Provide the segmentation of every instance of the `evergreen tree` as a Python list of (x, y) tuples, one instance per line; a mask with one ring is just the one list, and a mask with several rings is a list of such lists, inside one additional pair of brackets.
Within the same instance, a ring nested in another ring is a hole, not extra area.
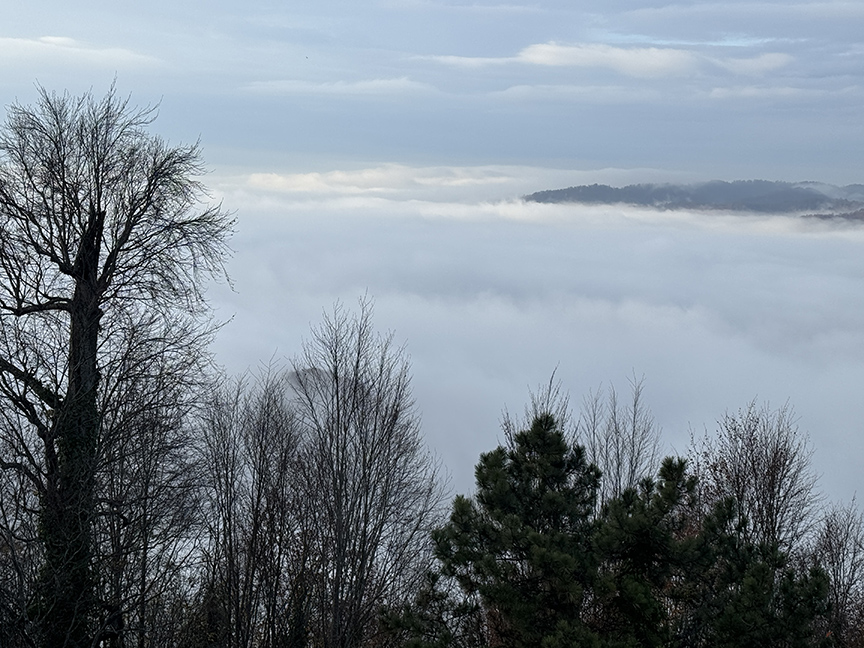
[(425, 581), (418, 591), (413, 601), (396, 609), (384, 609), (382, 616), (382, 624), (387, 635), (397, 640), (398, 644), (404, 648), (474, 648), (488, 644), (484, 612), (476, 596), (465, 596), (454, 579), (445, 577), (438, 571), (433, 569), (427, 572)]
[(787, 554), (778, 548), (777, 543), (756, 543), (749, 539), (746, 518), (742, 519), (735, 513), (735, 505), (730, 499), (718, 504), (705, 519), (700, 537), (702, 567), (691, 575), (694, 585), (694, 594), (691, 605), (694, 612), (687, 644), (710, 646), (714, 648), (806, 648), (812, 646), (828, 645), (825, 638), (816, 636), (817, 621), (827, 613), (828, 577), (820, 566), (801, 567), (791, 564)]
[(476, 470), (477, 493), (475, 498), (456, 497), (448, 524), (432, 533), (443, 574), (454, 577), (467, 595), (478, 594), (486, 611), (491, 643), (516, 648), (597, 645), (597, 638), (580, 619), (587, 588), (592, 587), (597, 571), (591, 541), (594, 529), (593, 514), (600, 475), (596, 467), (586, 461), (582, 447), (571, 445), (553, 416), (543, 413), (535, 417), (530, 428), (513, 435), (510, 445), (482, 455)]
[(602, 637), (605, 646), (668, 647), (674, 636), (675, 612), (687, 596), (686, 575), (695, 555), (696, 539), (688, 532), (692, 519), (690, 503), (695, 490), (696, 479), (687, 475), (685, 460), (668, 458), (663, 462), (658, 481), (645, 479), (638, 489), (628, 489), (604, 507), (594, 543), (601, 566), (596, 591), (595, 613), (592, 624)]

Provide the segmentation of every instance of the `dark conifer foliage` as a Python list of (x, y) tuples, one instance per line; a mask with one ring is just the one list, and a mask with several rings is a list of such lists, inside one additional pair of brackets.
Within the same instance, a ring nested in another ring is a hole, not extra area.
[(691, 601), (692, 617), (685, 645), (732, 647), (780, 646), (799, 647), (830, 645), (824, 636), (819, 636), (819, 622), (828, 612), (828, 576), (818, 564), (795, 565), (776, 543), (754, 542), (747, 531), (747, 522), (738, 518), (734, 501), (728, 499), (715, 506), (704, 522), (700, 541), (702, 556), (701, 567), (691, 574), (694, 587)]
[[(803, 647), (835, 644), (827, 637), (829, 577), (819, 563), (802, 549), (794, 558), (776, 542), (758, 538), (734, 498), (704, 500), (705, 492), (684, 459), (665, 458), (656, 479), (647, 478), (598, 507), (593, 506), (602, 478), (595, 466), (587, 463), (583, 449), (569, 441), (551, 414), (536, 413), (528, 429), (508, 434), (509, 444), (482, 455), (476, 470), (477, 490), (474, 498), (459, 496), (454, 500), (449, 522), (433, 533), (439, 567), (413, 605), (388, 615), (388, 620), (402, 644), (418, 648), (445, 646), (529, 646), (676, 647), (752, 646)], [(465, 633), (463, 629), (479, 627), (486, 632)]]
[(592, 615), (592, 625), (608, 646), (625, 646), (632, 645), (657, 647), (670, 645), (677, 632), (676, 612), (688, 605), (688, 587), (687, 578), (697, 558), (697, 542), (693, 532), (692, 507), (696, 484), (693, 476), (687, 474), (684, 460), (668, 458), (663, 462), (658, 481), (646, 479), (636, 488), (628, 489), (604, 507), (594, 538), (594, 544), (600, 569)]
[(581, 610), (597, 575), (591, 541), (594, 528), (593, 514), (600, 472), (586, 461), (583, 448), (571, 445), (553, 417), (547, 414), (536, 417), (529, 429), (515, 434), (510, 447), (500, 447), (482, 456), (476, 470), (477, 490), (476, 498), (456, 497), (448, 524), (432, 534), (444, 574), (455, 578), (467, 594), (478, 594), (486, 609), (491, 642), (514, 647), (579, 645), (595, 639), (581, 618)]

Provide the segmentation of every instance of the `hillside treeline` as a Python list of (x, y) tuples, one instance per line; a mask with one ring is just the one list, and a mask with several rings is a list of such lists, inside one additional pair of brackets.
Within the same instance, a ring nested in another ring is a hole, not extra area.
[(717, 431), (694, 440), (688, 457), (661, 459), (659, 436), (636, 379), (625, 399), (613, 390), (588, 396), (575, 417), (553, 383), (532, 399), (524, 416), (503, 419), (504, 444), (479, 458), (475, 493), (449, 501), (438, 466), (424, 445), (405, 352), (375, 330), (367, 300), (354, 313), (337, 304), (289, 362), (251, 377), (230, 378), (215, 371), (208, 348), (216, 329), (204, 296), (208, 281), (222, 277), (234, 217), (206, 201), (199, 146), (172, 146), (149, 132), (155, 110), (133, 108), (112, 89), (102, 98), (51, 93), (41, 88), (36, 106), (11, 105), (0, 133), (0, 647), (5, 648), (374, 648), (436, 646), (862, 646), (864, 523), (854, 503), (833, 506), (821, 500), (809, 461), (811, 449), (790, 411), (751, 404), (721, 419)]
[(839, 187), (810, 182), (795, 183), (759, 180), (740, 180), (731, 182), (715, 181), (686, 185), (664, 184), (638, 184), (616, 187), (598, 184), (574, 186), (562, 189), (540, 191), (524, 196), (525, 200), (542, 203), (625, 204), (638, 205), (661, 209), (684, 209), (725, 210), (767, 213), (814, 212), (854, 217), (853, 212), (861, 209), (864, 196), (862, 184)]

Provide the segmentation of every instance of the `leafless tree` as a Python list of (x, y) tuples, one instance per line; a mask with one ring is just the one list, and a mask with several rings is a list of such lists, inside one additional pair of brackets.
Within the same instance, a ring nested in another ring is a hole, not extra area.
[(834, 505), (825, 514), (816, 540), (814, 554), (817, 562), (828, 574), (830, 581), (829, 595), (830, 611), (826, 626), (826, 635), (830, 633), (837, 645), (845, 647), (864, 647), (864, 517), (853, 499), (849, 505)]
[(708, 503), (731, 497), (740, 515), (747, 520), (747, 539), (753, 542), (775, 545), (782, 551), (792, 554), (804, 546), (802, 541), (814, 526), (814, 512), (820, 500), (816, 487), (818, 479), (811, 465), (812, 448), (807, 435), (799, 430), (793, 410), (787, 405), (772, 411), (767, 404), (758, 407), (754, 401), (736, 413), (724, 415), (716, 436), (694, 440), (691, 449), (691, 462), (699, 478), (703, 497)]
[(571, 436), (576, 433), (572, 420), (570, 407), (569, 396), (556, 377), (557, 369), (552, 374), (548, 382), (539, 386), (536, 390), (529, 391), (529, 400), (521, 416), (513, 415), (505, 408), (502, 418), (501, 425), (507, 439), (511, 444), (516, 434), (523, 430), (530, 428), (533, 421), (538, 417), (544, 415), (552, 415), (559, 426), (567, 434)]
[(199, 598), (199, 613), (210, 614), (210, 620), (201, 619), (194, 629), (204, 646), (213, 641), (226, 648), (269, 647), (300, 644), (308, 624), (309, 510), (298, 485), (298, 431), (290, 404), (291, 392), (284, 374), (267, 372), (254, 382), (240, 381), (216, 390), (205, 413), (202, 435), (205, 468), (206, 512), (209, 539), (205, 554), (204, 587)]
[(217, 645), (232, 648), (243, 645), (239, 637), (247, 633), (248, 624), (239, 619), (242, 595), (238, 590), (241, 583), (246, 581), (239, 573), (243, 563), (254, 564), (253, 559), (247, 559), (243, 552), (241, 527), (245, 518), (242, 499), (245, 467), (242, 454), (243, 444), (240, 432), (244, 413), (243, 406), (244, 391), (242, 384), (226, 385), (214, 392), (203, 412), (204, 419), (201, 434), (205, 484), (204, 517), (207, 530), (207, 543), (204, 564), (206, 571), (200, 578), (202, 584), (190, 624), (192, 633), (202, 638), (191, 646)]
[(531, 392), (529, 402), (521, 416), (515, 416), (505, 410), (501, 426), (509, 440), (520, 430), (527, 429), (538, 415), (551, 414), (572, 440), (585, 448), (588, 460), (601, 470), (601, 484), (598, 496), (598, 508), (627, 489), (635, 487), (644, 479), (655, 475), (660, 465), (660, 432), (644, 400), (644, 377), (630, 379), (630, 398), (623, 403), (614, 386), (591, 392), (583, 398), (581, 411), (575, 422), (571, 412), (569, 397), (553, 374), (548, 382)]
[(361, 300), (359, 314), (351, 315), (340, 304), (314, 329), (301, 354), (293, 360), (292, 384), (296, 411), (304, 440), (300, 465), (305, 500), (313, 509), (313, 632), (320, 646), (327, 648), (354, 648), (368, 643), (376, 633), (379, 609), (384, 605), (398, 605), (408, 600), (419, 586), (429, 558), (429, 531), (438, 521), (442, 495), (433, 463), (423, 445), (410, 388), (408, 362), (402, 349), (393, 346), (392, 335), (380, 336), (373, 329), (371, 304)]
[[(27, 606), (35, 594), (35, 588), (42, 559), (42, 553), (38, 535), (38, 495), (33, 489), (29, 479), (17, 471), (0, 471), (0, 645), (12, 648), (32, 648), (34, 644), (30, 630), (32, 624)], [(6, 410), (0, 413), (0, 425), (4, 431), (10, 428), (20, 429), (17, 412)]]
[(623, 403), (613, 385), (606, 393), (601, 389), (590, 393), (583, 400), (582, 408), (577, 425), (577, 435), (580, 442), (585, 446), (588, 458), (601, 470), (601, 484), (597, 502), (601, 505), (616, 497), (629, 488), (634, 488), (644, 479), (655, 475), (660, 466), (660, 431), (644, 401), (644, 379), (634, 377), (630, 381), (630, 397)]
[(191, 418), (200, 397), (201, 376), (207, 372), (199, 341), (179, 324), (157, 334), (147, 325), (131, 326), (127, 331), (126, 352), (110, 365), (100, 408), (102, 416), (96, 496), (97, 514), (94, 523), (95, 576), (104, 612), (100, 634), (110, 646), (167, 646), (181, 621), (166, 614), (166, 608), (175, 605), (178, 595), (182, 592), (198, 553), (201, 530), (198, 500), (201, 488), (201, 470), (193, 451)]
[(195, 178), (203, 172), (197, 145), (172, 147), (146, 130), (156, 113), (131, 107), (112, 90), (101, 100), (88, 93), (78, 98), (41, 91), (36, 106), (11, 105), (0, 135), (0, 394), (7, 424), (16, 416), (21, 427), (5, 426), (0, 468), (15, 472), (38, 497), (40, 582), (33, 610), (40, 629), (41, 646), (82, 648), (91, 646), (105, 620), (96, 592), (94, 526), (100, 513), (99, 480), (104, 413), (100, 408), (100, 396), (115, 389), (106, 383), (112, 363), (126, 351), (129, 328), (146, 323), (149, 331), (164, 331), (178, 323), (195, 337), (201, 335), (206, 306), (201, 293), (202, 279), (221, 271), (232, 221), (217, 207), (200, 207), (203, 188)]

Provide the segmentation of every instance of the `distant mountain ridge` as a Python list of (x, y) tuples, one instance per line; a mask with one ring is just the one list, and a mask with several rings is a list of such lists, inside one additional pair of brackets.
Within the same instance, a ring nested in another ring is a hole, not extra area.
[(616, 187), (598, 184), (575, 186), (563, 189), (541, 191), (525, 196), (523, 200), (544, 203), (557, 203), (610, 204), (621, 203), (665, 209), (690, 209), (723, 210), (771, 213), (815, 212), (807, 215), (821, 217), (840, 217), (864, 219), (864, 184), (854, 184), (841, 187), (817, 182), (801, 182), (795, 183), (759, 180), (732, 181), (715, 181), (686, 185), (664, 184), (638, 184)]

